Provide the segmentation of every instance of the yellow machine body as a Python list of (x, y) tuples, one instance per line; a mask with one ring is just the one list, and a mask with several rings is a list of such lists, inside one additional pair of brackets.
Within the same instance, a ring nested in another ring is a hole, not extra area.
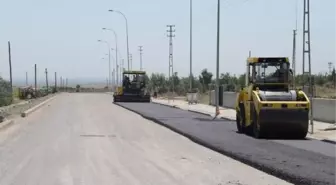
[[(300, 90), (295, 90), (291, 89), (291, 72), (289, 66), (288, 58), (280, 57), (264, 57), (262, 58), (248, 58), (247, 62), (246, 85), (237, 95), (236, 104), (236, 112), (237, 128), (239, 132), (251, 134), (256, 138), (269, 137), (284, 137), (305, 138), (308, 132), (310, 101), (304, 92)], [(277, 72), (269, 76), (265, 75), (266, 71), (274, 71), (268, 69), (273, 69)]]
[(123, 87), (122, 86), (118, 86), (117, 88), (116, 86), (116, 92), (114, 92), (118, 95), (122, 95), (123, 93)]

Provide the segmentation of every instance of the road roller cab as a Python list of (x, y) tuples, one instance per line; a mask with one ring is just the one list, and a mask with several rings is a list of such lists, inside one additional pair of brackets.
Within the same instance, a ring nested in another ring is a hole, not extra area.
[(267, 137), (296, 138), (305, 138), (308, 131), (310, 103), (309, 100), (304, 91), (291, 89), (292, 72), (290, 68), (290, 64), (288, 58), (284, 57), (255, 57), (247, 59), (246, 71), (245, 87), (238, 93), (236, 103), (236, 116), (238, 132), (251, 134), (257, 138)]

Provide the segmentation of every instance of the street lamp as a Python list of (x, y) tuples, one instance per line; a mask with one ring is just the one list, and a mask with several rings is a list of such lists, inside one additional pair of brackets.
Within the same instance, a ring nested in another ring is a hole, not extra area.
[(216, 61), (216, 91), (215, 89), (216, 95), (216, 102), (215, 119), (219, 114), (219, 56), (220, 38), (220, 0), (218, 0), (217, 7), (217, 44)]
[[(114, 73), (115, 75), (114, 68), (112, 72), (111, 83), (115, 84)], [(100, 58), (103, 60), (108, 59), (106, 58), (102, 57), (104, 58)], [(110, 54), (105, 54), (105, 56), (108, 56)], [(112, 57), (112, 59), (113, 59), (113, 58)]]
[(110, 58), (111, 60), (110, 53), (110, 44), (106, 41), (102, 40), (98, 40), (98, 42), (106, 43), (107, 44), (109, 53), (108, 52), (109, 56), (109, 85), (111, 85), (111, 67)]
[(191, 78), (193, 78), (192, 73), (192, 0), (190, 0), (190, 83), (189, 81), (190, 85), (190, 92), (192, 88), (192, 83), (193, 79)]
[(128, 21), (126, 17), (122, 12), (115, 10), (108, 10), (111, 12), (115, 12), (120, 14), (124, 17), (126, 24), (126, 32), (127, 46), (127, 54), (128, 66), (128, 70), (130, 70), (130, 66), (129, 53), (129, 48), (128, 33)]
[(114, 47), (116, 47), (115, 52), (116, 52), (115, 54), (116, 56), (115, 55), (116, 60), (115, 58), (116, 64), (115, 63), (116, 67), (116, 82), (118, 86), (119, 84), (118, 69), (118, 45), (117, 36), (116, 32), (112, 29), (104, 28), (101, 29), (110, 31), (114, 33), (116, 46)]

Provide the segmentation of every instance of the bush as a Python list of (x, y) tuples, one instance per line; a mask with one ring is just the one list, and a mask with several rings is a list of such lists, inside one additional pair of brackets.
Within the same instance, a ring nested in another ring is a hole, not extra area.
[(11, 104), (13, 100), (13, 97), (10, 84), (9, 82), (5, 80), (1, 77), (0, 78), (0, 106), (6, 106)]

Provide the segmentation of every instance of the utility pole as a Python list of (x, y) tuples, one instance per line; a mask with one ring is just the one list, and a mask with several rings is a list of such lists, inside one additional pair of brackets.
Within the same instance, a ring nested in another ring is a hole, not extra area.
[(66, 78), (65, 87), (67, 93), (68, 83), (68, 78)]
[(293, 30), (293, 51), (292, 60), (293, 76), (293, 87), (296, 88), (296, 40), (297, 30), (295, 30), (297, 29)]
[(28, 86), (28, 72), (25, 73), (25, 78), (26, 86)]
[(129, 59), (130, 66), (129, 70), (132, 70), (132, 54), (130, 54)]
[(57, 72), (55, 72), (54, 75), (54, 80), (55, 82), (54, 81), (55, 85), (55, 90), (57, 93)]
[(329, 76), (330, 74), (333, 83), (334, 89), (336, 87), (335, 80), (335, 76), (334, 71), (335, 69), (332, 65), (334, 64), (332, 62), (328, 62)]
[[(116, 84), (116, 82), (115, 77), (114, 77), (116, 73), (114, 67), (112, 70), (112, 76), (113, 80), (115, 83)], [(116, 87), (116, 85), (114, 86)], [(108, 87), (108, 86), (107, 85), (107, 87)]]
[(296, 89), (296, 39), (298, 27), (298, 6), (299, 0), (296, 0), (295, 15), (295, 29), (293, 31), (293, 44), (292, 61), (292, 73), (293, 71), (292, 78), (292, 82), (293, 80), (292, 84), (294, 89)]
[(217, 43), (216, 60), (216, 93), (216, 107), (214, 120), (220, 113), (219, 110), (219, 68), (220, 46), (220, 0), (218, 0), (217, 7)]
[(140, 71), (142, 71), (143, 70), (142, 65), (142, 53), (143, 55), (142, 50), (143, 52), (142, 47), (144, 46), (139, 46), (140, 58)]
[(10, 41), (8, 41), (8, 47), (9, 59), (9, 63), (10, 77), (10, 92), (12, 93), (13, 92), (13, 88), (12, 75), (12, 68), (11, 53), (11, 48)]
[(63, 80), (61, 75), (60, 80), (60, 91), (64, 90), (63, 89)]
[(125, 69), (124, 66), (124, 59), (122, 59), (120, 71), (120, 75), (121, 83), (123, 80), (123, 73)]
[(35, 94), (35, 97), (37, 97), (37, 66), (35, 63), (34, 68), (34, 77), (35, 75), (34, 80)]
[(190, 85), (190, 91), (192, 90), (193, 84), (192, 85), (193, 81), (192, 66), (192, 0), (190, 0), (190, 83), (189, 81)]
[[(118, 68), (119, 65), (118, 60), (118, 52), (117, 43), (117, 39), (116, 41), (116, 50), (115, 48), (116, 52), (115, 50), (116, 54), (115, 53), (116, 57), (116, 62), (115, 60), (116, 64), (116, 68)], [(116, 76), (115, 74), (117, 80), (117, 84), (116, 84), (118, 87), (119, 83), (119, 78), (118, 69), (116, 72)]]
[(111, 51), (110, 45), (106, 42), (108, 45), (109, 54), (108, 52), (109, 58), (109, 85), (111, 85), (111, 58), (110, 49)]
[[(168, 25), (166, 26), (170, 29), (167, 30), (169, 39), (169, 72), (168, 79), (170, 80), (172, 75), (172, 77), (173, 77), (171, 81), (172, 83), (172, 92), (174, 95), (174, 78), (173, 61), (173, 40), (172, 38), (176, 36), (172, 34), (176, 31), (172, 28), (176, 26), (174, 25)], [(170, 91), (170, 88), (167, 89)], [(169, 96), (168, 99), (169, 101)]]
[[(304, 90), (307, 85), (308, 87), (308, 91), (310, 102), (310, 114), (311, 134), (315, 133), (314, 132), (313, 111), (313, 106), (312, 102), (313, 98), (313, 84), (311, 70), (311, 52), (310, 31), (310, 0), (304, 0), (303, 23), (303, 61), (302, 65), (303, 83), (303, 88)], [(308, 64), (308, 70), (307, 72), (305, 67), (306, 61)], [(307, 81), (305, 77), (307, 75), (308, 79)], [(307, 56), (308, 60), (307, 62), (306, 59)]]
[[(250, 72), (247, 72), (251, 69), (249, 69), (249, 65), (248, 62), (246, 62), (246, 66), (245, 81), (245, 87), (247, 87), (249, 83), (249, 77), (248, 73)], [(249, 51), (248, 57), (251, 58), (252, 56), (251, 51)], [(256, 73), (260, 74), (260, 69), (258, 66), (258, 72)]]
[(47, 68), (45, 68), (46, 82), (47, 93), (48, 91), (49, 93), (48, 88), (48, 73)]
[(116, 78), (117, 83), (116, 81), (117, 85), (119, 85), (119, 63), (116, 67), (116, 75), (115, 75), (117, 79)]
[(332, 62), (328, 62), (329, 75), (330, 74), (332, 74), (332, 65), (333, 63)]

